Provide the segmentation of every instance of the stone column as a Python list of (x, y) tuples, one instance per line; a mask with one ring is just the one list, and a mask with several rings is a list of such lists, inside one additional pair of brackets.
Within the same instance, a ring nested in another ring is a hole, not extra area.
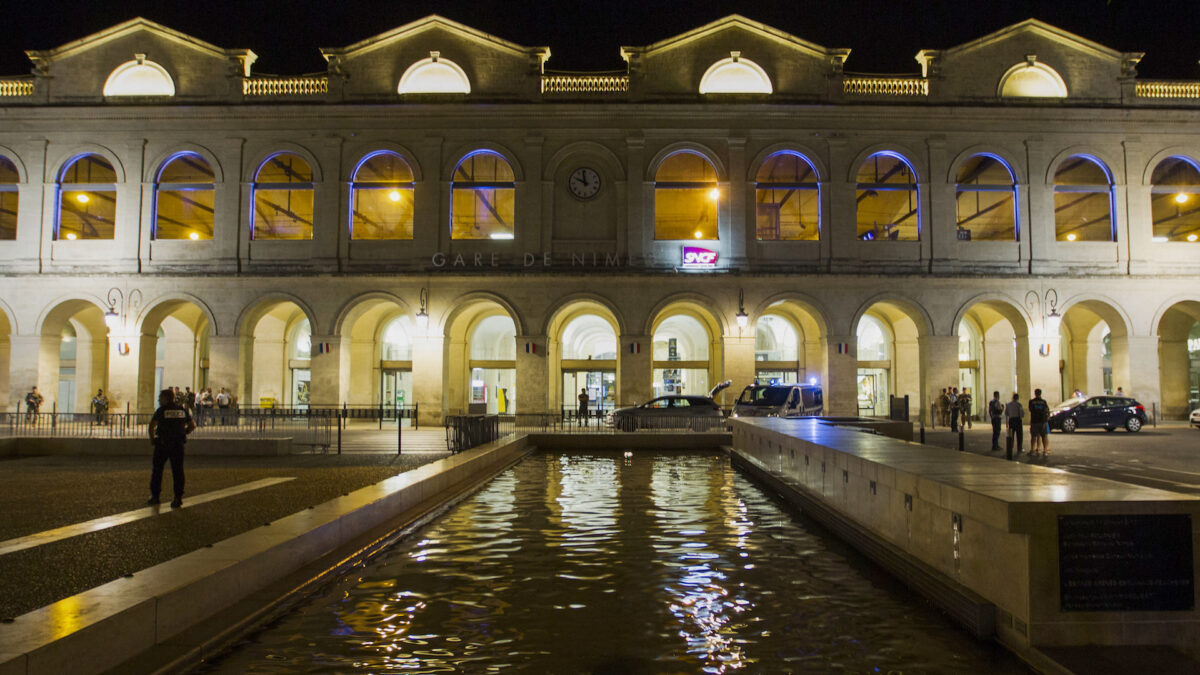
[(746, 178), (745, 137), (729, 137), (727, 198), (722, 200), (728, 207), (727, 227), (722, 229), (719, 236), (724, 240), (730, 242), (728, 252), (730, 266), (741, 267), (746, 264), (748, 248), (753, 245), (755, 221), (747, 218), (747, 193), (751, 188), (747, 184)]
[(115, 412), (123, 412), (127, 405), (132, 412), (152, 412), (156, 406), (157, 398), (153, 388), (153, 378), (144, 386), (140, 386), (140, 373), (145, 369), (153, 370), (156, 364), (155, 357), (157, 337), (153, 335), (130, 334), (113, 332), (108, 337), (108, 357), (107, 392), (111, 409)]
[(1146, 407), (1149, 416), (1152, 404), (1161, 404), (1161, 398), (1159, 376), (1159, 353), (1157, 336), (1113, 336), (1111, 340), (1113, 357), (1113, 388), (1122, 387), (1126, 395), (1135, 398)]
[[(547, 411), (549, 407), (549, 393), (550, 389), (547, 339), (546, 335), (517, 335), (516, 340), (516, 357), (515, 361), (516, 377), (515, 408), (518, 413), (535, 413)], [(526, 344), (533, 346), (530, 350), (526, 350)]]
[(32, 386), (37, 386), (48, 403), (57, 393), (58, 374), (56, 368), (60, 340), (58, 336), (44, 337), (36, 335), (15, 335), (10, 337), (9, 397), (5, 411), (12, 412), (19, 403), (24, 411), (23, 399)]
[(942, 336), (926, 335), (918, 338), (921, 365), (920, 392), (920, 400), (915, 411), (910, 408), (910, 416), (915, 420), (919, 419), (928, 422), (930, 410), (943, 387), (957, 387), (959, 379), (958, 348), (958, 336)]
[(618, 347), (620, 351), (618, 359), (618, 397), (616, 403), (616, 407), (625, 407), (645, 402), (653, 398), (653, 345), (651, 336), (632, 334), (620, 335)]
[(415, 400), (418, 406), (418, 423), (423, 426), (428, 425), (436, 426), (441, 424), (444, 410), (444, 393), (445, 377), (443, 353), (444, 345), (444, 338), (440, 336), (418, 336), (413, 339), (413, 363), (412, 376)]
[[(350, 347), (349, 340), (338, 336), (313, 336), (310, 366), (310, 404), (314, 406), (329, 407), (337, 407), (347, 401)], [(327, 345), (328, 351), (320, 351), (322, 345)]]
[(822, 337), (822, 342), (826, 357), (826, 380), (821, 383), (823, 387), (825, 413), (829, 415), (842, 416), (858, 416), (857, 397), (857, 336), (835, 336), (831, 335)]
[[(723, 340), (724, 354), (724, 373), (721, 380), (729, 379), (733, 382), (723, 393), (718, 395), (718, 402), (725, 406), (732, 406), (740, 393), (746, 386), (753, 383), (755, 378), (755, 345), (754, 328), (747, 327), (741, 331), (750, 335), (732, 336), (724, 336)], [(709, 384), (715, 387), (716, 381)]]
[(209, 375), (208, 380), (214, 396), (223, 388), (227, 389), (231, 395), (239, 397), (239, 401), (244, 400), (248, 383), (243, 377), (242, 353), (252, 353), (252, 340), (231, 336), (210, 336), (208, 358)]

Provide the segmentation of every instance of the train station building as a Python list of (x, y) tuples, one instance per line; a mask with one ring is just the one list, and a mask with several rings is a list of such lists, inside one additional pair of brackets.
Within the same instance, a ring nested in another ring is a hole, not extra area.
[(152, 410), (161, 386), (228, 388), (243, 406), (417, 406), (423, 423), (457, 412), (545, 412), (573, 406), (580, 389), (605, 408), (635, 404), (666, 393), (700, 393), (731, 379), (724, 404), (755, 379), (820, 383), (833, 415), (887, 415), (894, 395), (924, 420), (942, 387), (970, 388), (979, 413), (992, 391), (1057, 399), (1120, 389), (1170, 419), (1197, 407), (1200, 368), (1200, 81), (1149, 81), (1136, 76), (1141, 53), (1120, 52), (1032, 19), (958, 46), (917, 46), (911, 75), (855, 74), (850, 48), (824, 46), (735, 15), (644, 46), (617, 47), (626, 67), (616, 72), (556, 73), (549, 48), (520, 45), (432, 15), (348, 46), (321, 49), (328, 70), (307, 76), (259, 75), (251, 49), (217, 46), (139, 18), (55, 48), (28, 52), (33, 73), (0, 77), (0, 398), (11, 412), (35, 384), (47, 399), (42, 411), (84, 412), (97, 388), (105, 389), (115, 409)]

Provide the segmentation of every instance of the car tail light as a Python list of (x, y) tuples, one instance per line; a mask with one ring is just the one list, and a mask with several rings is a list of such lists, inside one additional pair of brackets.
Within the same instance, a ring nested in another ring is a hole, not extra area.
[(1145, 412), (1144, 406), (1141, 404), (1137, 404), (1135, 407), (1138, 411), (1144, 414)]

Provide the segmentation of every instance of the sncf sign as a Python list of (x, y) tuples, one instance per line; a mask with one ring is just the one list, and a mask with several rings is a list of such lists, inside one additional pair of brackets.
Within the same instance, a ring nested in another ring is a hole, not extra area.
[(718, 259), (718, 252), (703, 248), (694, 246), (685, 246), (682, 250), (682, 266), (688, 268), (708, 268), (715, 267)]

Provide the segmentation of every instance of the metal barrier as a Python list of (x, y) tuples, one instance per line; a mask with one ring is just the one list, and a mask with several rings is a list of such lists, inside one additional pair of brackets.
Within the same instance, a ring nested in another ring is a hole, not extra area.
[[(197, 427), (188, 438), (291, 438), (293, 443), (327, 449), (332, 445), (334, 416), (289, 415), (285, 414), (263, 415), (261, 410), (250, 411), (228, 408), (214, 410), (209, 414), (196, 414)], [(147, 438), (152, 413), (0, 413), (0, 435), (31, 438), (111, 438), (132, 439)]]
[(500, 417), (495, 415), (447, 415), (444, 419), (444, 424), (446, 431), (447, 449), (451, 452), (459, 452), (465, 450), (497, 440), (500, 436)]

